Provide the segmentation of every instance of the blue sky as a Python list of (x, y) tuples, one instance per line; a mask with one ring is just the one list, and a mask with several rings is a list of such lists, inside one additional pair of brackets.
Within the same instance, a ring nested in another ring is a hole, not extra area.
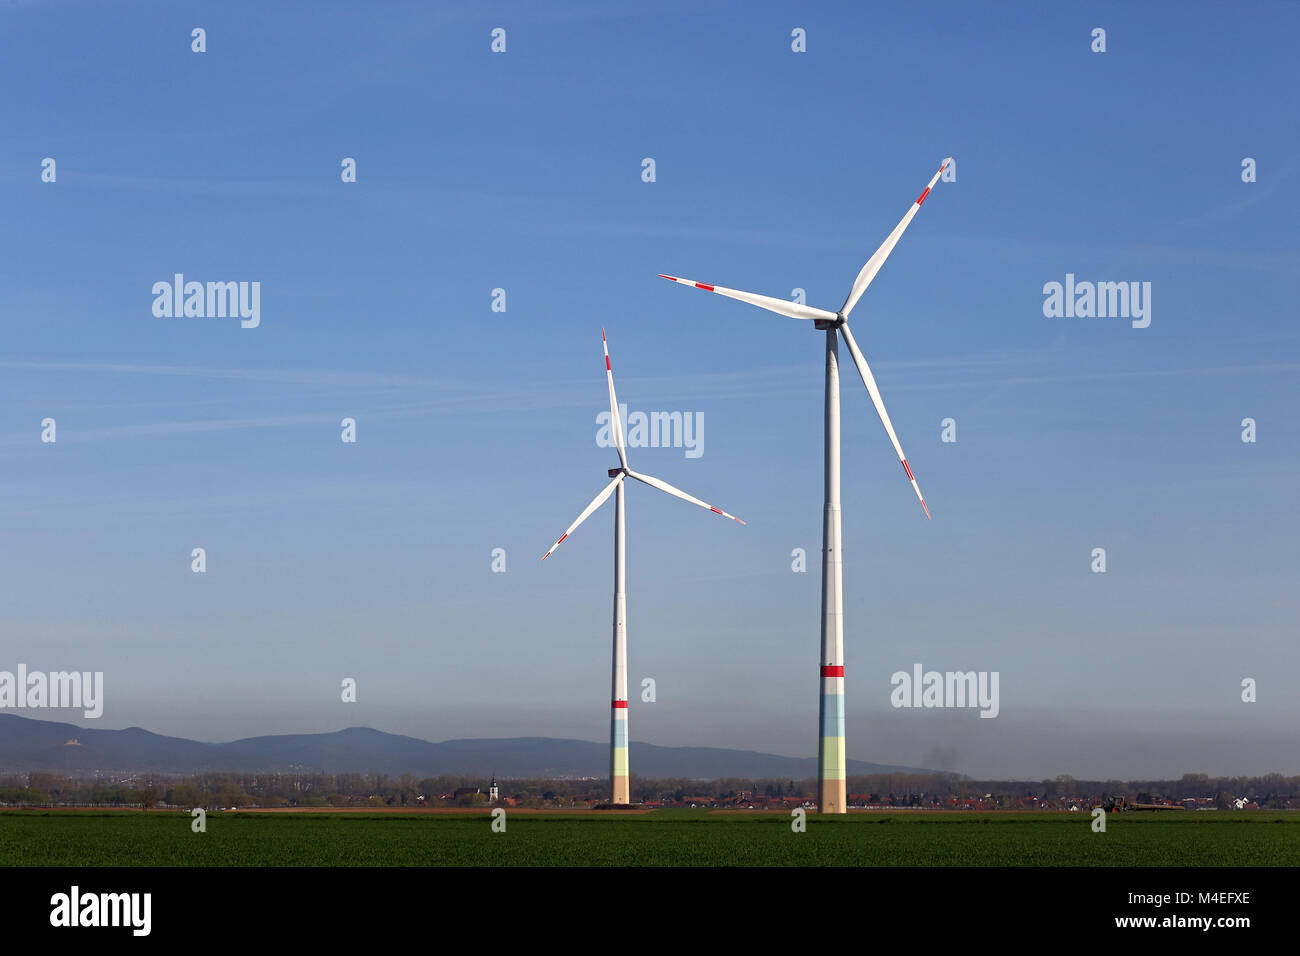
[[(92, 4), (2, 4), (0, 307), (0, 668), (104, 670), (106, 728), (132, 725), (209, 740), (367, 725), (417, 736), (607, 736), (612, 507), (591, 518), (544, 566), (537, 559), (599, 489), (617, 457), (594, 441), (605, 396), (599, 334), (606, 327), (621, 400), (633, 408), (702, 414), (705, 449), (633, 448), (631, 463), (748, 520), (741, 528), (640, 486), (628, 490), (630, 681), (657, 680), (656, 703), (631, 702), (633, 740), (813, 755), (816, 735), (823, 359), (821, 336), (805, 325), (657, 279), (659, 271), (838, 309), (856, 273), (948, 154), (958, 180), (939, 183), (852, 318), (935, 520), (926, 523), (856, 375), (845, 368), (843, 433), (848, 755), (860, 759), (1025, 777), (1300, 772), (1296, 469), (1297, 86), (1295, 4), (1181, 5), (1176, 14), (1128, 5), (971, 5), (601, 4)], [(928, 669), (1000, 671), (1001, 714), (891, 709), (889, 676), (918, 662)], [(189, 279), (261, 282), (261, 323), (153, 316), (151, 286), (179, 271)], [(1042, 287), (1070, 273), (1080, 280), (1151, 282), (1151, 320), (1045, 318)], [(358, 680), (358, 703), (339, 701), (341, 678)], [(208, 572), (190, 573), (191, 548), (207, 549)], [(358, 182), (340, 182), (341, 158), (357, 159)], [(358, 442), (340, 442), (341, 418), (357, 419)], [(58, 443), (40, 442), (42, 418), (57, 419)], [(1244, 677), (1259, 680), (1258, 703), (1240, 701)], [(492, 28), (507, 30), (507, 53), (489, 52)], [(1090, 572), (1092, 548), (1107, 549), (1107, 573)], [(793, 548), (808, 550), (809, 572), (790, 571)], [(190, 52), (193, 27), (207, 29), (207, 53)], [(57, 183), (40, 182), (42, 158), (57, 160)], [(1090, 52), (1092, 28), (1107, 30), (1107, 52)], [(1241, 182), (1242, 158), (1257, 160), (1258, 182)], [(1241, 442), (1242, 418), (1257, 420), (1258, 442)], [(807, 53), (790, 51), (793, 28), (807, 30)], [(952, 417), (958, 441), (940, 442), (940, 421)]]

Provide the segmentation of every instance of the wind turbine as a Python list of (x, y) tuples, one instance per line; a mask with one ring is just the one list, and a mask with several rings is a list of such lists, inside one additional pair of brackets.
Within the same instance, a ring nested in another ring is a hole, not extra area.
[(664, 278), (745, 302), (791, 318), (813, 320), (816, 329), (826, 331), (824, 464), (825, 468), (825, 498), (823, 531), (819, 779), (819, 810), (824, 813), (847, 812), (845, 739), (842, 564), (840, 486), (840, 416), (838, 338), (842, 336), (890, 440), (928, 519), (929, 511), (890, 420), (873, 375), (848, 326), (848, 316), (879, 271), (952, 158), (945, 161), (893, 231), (868, 260), (855, 279), (847, 299), (837, 313), (789, 301), (662, 274)]
[(624, 479), (629, 477), (742, 524), (742, 520), (688, 494), (660, 479), (632, 471), (628, 464), (605, 333), (602, 329), (610, 408), (610, 424), (621, 466), (607, 471), (611, 481), (589, 504), (541, 559), (549, 557), (570, 534), (615, 492), (613, 648), (611, 720), (611, 751), (610, 772), (613, 804), (630, 804), (628, 752), (626, 642), (625, 555), (625, 516)]

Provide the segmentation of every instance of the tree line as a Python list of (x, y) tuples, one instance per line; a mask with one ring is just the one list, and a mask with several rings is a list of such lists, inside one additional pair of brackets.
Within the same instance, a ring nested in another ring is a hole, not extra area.
[[(35, 770), (26, 774), (0, 774), (0, 804), (219, 807), (397, 807), (485, 805), (490, 781), (486, 777), (462, 775), (420, 777), (410, 774), (202, 773), (183, 776), (125, 775), (70, 776)], [(886, 773), (848, 777), (848, 793), (898, 805), (927, 805), (980, 800), (996, 806), (1014, 806), (1027, 796), (1048, 802), (1098, 799), (1117, 794), (1140, 803), (1207, 797), (1222, 806), (1227, 795), (1249, 796), (1263, 808), (1300, 808), (1300, 776), (1267, 775), (1223, 777), (1187, 773), (1177, 780), (1083, 780), (1064, 775), (1042, 781), (969, 779), (956, 774)], [(720, 801), (733, 800), (814, 799), (816, 779), (730, 777), (712, 780), (632, 776), (631, 795), (634, 802), (678, 802), (700, 797)], [(519, 806), (558, 807), (608, 799), (607, 779), (498, 779), (499, 793)]]

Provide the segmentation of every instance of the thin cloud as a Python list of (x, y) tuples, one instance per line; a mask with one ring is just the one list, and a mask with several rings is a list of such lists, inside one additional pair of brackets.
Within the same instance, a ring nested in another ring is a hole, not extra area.
[(0, 368), (46, 371), (92, 372), (142, 375), (226, 379), (296, 385), (357, 387), (401, 387), (434, 386), (439, 384), (430, 379), (413, 376), (385, 374), (381, 375), (312, 371), (298, 372), (273, 369), (204, 368), (203, 367), (79, 362), (0, 361)]
[[(534, 390), (510, 390), (459, 383), (441, 384), (415, 377), (269, 370), (217, 369), (171, 366), (138, 366), (91, 363), (40, 363), (0, 362), (0, 367), (168, 375), (265, 381), (286, 384), (369, 386), (436, 387), (443, 393), (432, 398), (357, 409), (356, 417), (374, 421), (395, 421), (434, 416), (510, 413), (526, 414), (558, 409), (602, 409), (592, 399), (588, 381), (554, 382), (544, 394)], [(1048, 361), (1061, 358), (1048, 349), (1041, 352), (992, 353), (879, 363), (876, 372), (889, 393), (1052, 384), (1129, 378), (1284, 373), (1300, 371), (1298, 362), (1264, 362), (1251, 364), (1166, 368), (1048, 370)], [(765, 396), (819, 386), (819, 378), (803, 366), (776, 366), (725, 373), (629, 378), (620, 383), (626, 396), (644, 395), (651, 403), (684, 398), (723, 400)], [(336, 425), (339, 417), (333, 412), (320, 411), (308, 413), (202, 419), (118, 425), (63, 434), (73, 442), (134, 438), (152, 438), (230, 431)], [(1007, 368), (1027, 370), (1035, 366), (1042, 370), (1039, 374), (1002, 375)], [(4, 445), (30, 441), (30, 434), (4, 438)], [(953, 377), (953, 373), (986, 371), (991, 374)], [(931, 378), (927, 381), (916, 381), (917, 373)], [(904, 373), (905, 381), (891, 381)]]

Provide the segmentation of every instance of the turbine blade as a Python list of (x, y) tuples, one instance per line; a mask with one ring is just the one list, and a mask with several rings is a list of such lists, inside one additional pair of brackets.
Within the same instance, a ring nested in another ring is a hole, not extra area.
[(785, 316), (798, 319), (835, 321), (838, 317), (835, 313), (782, 299), (697, 282), (693, 280), (662, 274), (658, 274), (663, 278), (745, 302)]
[(624, 477), (624, 473), (620, 473), (598, 494), (541, 559), (544, 560), (552, 554), (559, 546), (580, 524), (606, 501)]
[(927, 517), (931, 516), (918, 484), (911, 471), (887, 412), (873, 375), (868, 364), (855, 342), (846, 322), (839, 330), (847, 345), (854, 362), (867, 389), (882, 423), (905, 470)]
[(879, 271), (933, 187), (951, 160), (951, 158), (945, 160), (927, 186), (912, 205), (899, 223), (866, 263), (854, 281), (851, 291), (839, 313), (846, 318)]
[(625, 450), (623, 433), (612, 375), (612, 370), (604, 328), (602, 326), (602, 342), (604, 347), (611, 415), (611, 428), (615, 437), (615, 444), (622, 466), (627, 468), (627, 460)]
[(743, 520), (690, 495), (671, 485), (655, 477), (628, 471), (629, 476), (658, 489), (742, 524), (746, 524)]

